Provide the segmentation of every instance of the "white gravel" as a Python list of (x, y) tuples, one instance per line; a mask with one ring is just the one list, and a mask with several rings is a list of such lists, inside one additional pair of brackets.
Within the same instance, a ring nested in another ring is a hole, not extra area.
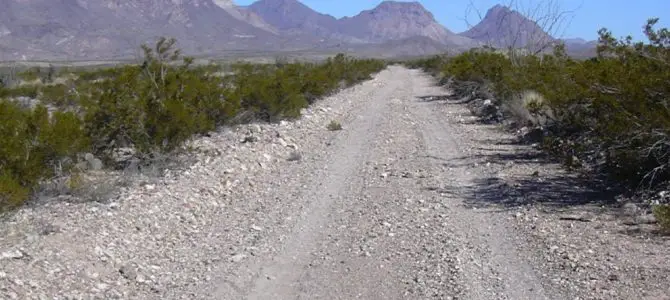
[[(493, 126), (475, 124), (464, 106), (420, 101), (417, 96), (446, 94), (425, 74), (393, 65), (370, 80), (318, 102), (297, 121), (272, 125), (257, 124), (228, 129), (193, 141), (195, 163), (184, 170), (174, 170), (157, 179), (137, 179), (109, 201), (76, 203), (50, 201), (25, 207), (3, 218), (0, 228), (0, 299), (668, 299), (668, 240), (658, 236), (625, 234), (608, 228), (620, 223), (614, 218), (586, 222), (561, 219), (565, 212), (543, 209), (549, 205), (541, 200), (512, 206), (508, 202), (539, 169), (540, 178), (563, 175), (557, 166), (525, 159), (517, 154), (532, 150), (518, 145), (500, 144), (510, 137)], [(330, 131), (325, 128), (332, 119), (342, 123), (342, 131)], [(524, 197), (543, 198), (543, 190), (525, 191)]]

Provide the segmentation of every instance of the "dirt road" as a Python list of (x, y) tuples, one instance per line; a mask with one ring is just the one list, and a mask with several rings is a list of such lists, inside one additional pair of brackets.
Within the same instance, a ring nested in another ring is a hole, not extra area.
[[(480, 204), (480, 186), (495, 173), (503, 172), (509, 165), (492, 166), (480, 157), (485, 153), (502, 153), (512, 150), (491, 141), (504, 139), (495, 128), (476, 125), (463, 106), (421, 100), (421, 96), (442, 95), (447, 91), (437, 87), (426, 74), (393, 65), (372, 80), (321, 101), (298, 122), (275, 125), (251, 125), (193, 142), (201, 151), (197, 163), (178, 174), (135, 183), (105, 203), (62, 204), (55, 203), (27, 208), (6, 219), (0, 244), (7, 258), (0, 260), (0, 297), (23, 299), (59, 296), (75, 298), (166, 299), (586, 299), (592, 289), (573, 289), (554, 280), (553, 271), (538, 261), (539, 243), (533, 245), (518, 228), (519, 215)], [(330, 120), (340, 120), (343, 131), (325, 130)], [(255, 142), (239, 142), (249, 134), (257, 138)], [(46, 234), (42, 224), (46, 224), (58, 229)], [(617, 300), (621, 294), (606, 296)]]
[[(331, 156), (319, 164), (324, 167), (307, 176), (309, 180), (299, 192), (278, 190), (277, 196), (283, 198), (298, 197), (307, 204), (292, 220), (283, 240), (276, 244), (276, 252), (247, 262), (231, 274), (212, 295), (212, 299), (231, 299), (245, 297), (249, 299), (416, 299), (424, 297), (448, 298), (458, 296), (468, 299), (542, 299), (547, 298), (536, 275), (506, 238), (506, 221), (465, 208), (461, 197), (476, 176), (466, 162), (457, 167), (448, 164), (467, 154), (467, 143), (454, 134), (455, 129), (435, 103), (421, 102), (419, 96), (443, 94), (429, 78), (416, 72), (394, 66), (377, 77), (382, 83), (344, 125), (346, 129), (334, 139)], [(450, 195), (436, 194), (435, 189), (446, 185), (455, 187)], [(238, 274), (250, 274), (244, 280)], [(310, 172), (314, 168), (305, 168), (303, 172)]]

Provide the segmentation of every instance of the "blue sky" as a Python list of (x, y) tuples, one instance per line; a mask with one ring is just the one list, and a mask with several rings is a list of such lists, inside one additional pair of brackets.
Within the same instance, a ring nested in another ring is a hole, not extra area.
[[(522, 11), (530, 11), (542, 3), (546, 6), (548, 2), (558, 3), (560, 11), (572, 11), (559, 29), (554, 31), (558, 37), (570, 38), (579, 37), (589, 40), (597, 39), (597, 31), (602, 27), (608, 28), (618, 37), (630, 35), (637, 39), (643, 39), (642, 27), (650, 17), (660, 17), (659, 27), (670, 27), (670, 0), (639, 0), (635, 1), (625, 0), (514, 0)], [(479, 18), (473, 9), (466, 19), (468, 7), (473, 7), (480, 11), (483, 17), (487, 9), (496, 4), (506, 4), (513, 0), (502, 1), (490, 0), (419, 0), (427, 9), (433, 13), (439, 22), (454, 32), (460, 32), (468, 29), (467, 23), (476, 24)], [(373, 8), (383, 0), (302, 0), (303, 3), (317, 11), (338, 17), (347, 16), (352, 16), (363, 10)], [(234, 0), (238, 5), (248, 5), (255, 0)]]

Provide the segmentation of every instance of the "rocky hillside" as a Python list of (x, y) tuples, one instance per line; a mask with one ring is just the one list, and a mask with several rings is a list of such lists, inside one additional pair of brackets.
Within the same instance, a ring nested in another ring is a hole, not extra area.
[(238, 6), (231, 0), (212, 0), (216, 5), (222, 8), (232, 16), (237, 19), (248, 23), (256, 27), (272, 33), (277, 34), (278, 32), (275, 27), (269, 24), (259, 16), (253, 12), (249, 10), (242, 8)]
[(460, 34), (461, 35), (495, 47), (528, 47), (535, 48), (541, 45), (557, 41), (547, 33), (535, 22), (527, 18), (520, 13), (507, 7), (500, 5), (496, 5), (487, 11), (486, 15), (480, 22), (470, 29)]
[[(317, 12), (297, 0), (258, 0), (245, 9), (258, 15), (270, 24), (285, 34), (313, 36), (323, 38), (334, 38), (338, 36), (338, 23), (337, 19), (329, 15)], [(339, 37), (345, 39), (347, 38)]]
[(210, 0), (177, 1), (167, 0), (146, 1), (142, 0), (65, 0), (61, 1), (43, 0), (0, 0), (0, 32), (0, 49), (4, 49), (1, 59), (31, 59), (44, 58), (48, 59), (105, 58), (134, 55), (139, 45), (157, 36), (168, 35), (178, 39), (181, 48), (190, 53), (207, 53), (230, 49), (270, 48), (278, 44), (281, 39), (258, 18), (237, 9), (225, 9)]
[(432, 13), (427, 10), (418, 2), (407, 2), (385, 1), (373, 9), (364, 11), (353, 17), (346, 17), (339, 20), (340, 30), (342, 33), (372, 42), (384, 42), (392, 40), (399, 40), (417, 36), (424, 36), (447, 45), (467, 45), (472, 43), (469, 39), (459, 36), (445, 28), (436, 21)]

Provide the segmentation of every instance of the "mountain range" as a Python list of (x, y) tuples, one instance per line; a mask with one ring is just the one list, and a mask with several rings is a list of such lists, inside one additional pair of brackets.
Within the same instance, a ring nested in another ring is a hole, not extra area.
[[(490, 8), (482, 20), (466, 32), (455, 33), (438, 23), (431, 12), (417, 2), (384, 1), (373, 9), (365, 10), (354, 16), (338, 18), (315, 11), (297, 0), (259, 0), (248, 6), (238, 6), (230, 0), (0, 0), (0, 61), (17, 60), (83, 60), (131, 58), (139, 56), (139, 46), (144, 43), (150, 43), (160, 36), (175, 37), (179, 48), (189, 55), (215, 56), (232, 51), (284, 52), (289, 51), (341, 51), (381, 56), (427, 55), (453, 50), (458, 51), (486, 44), (498, 47), (521, 46), (532, 43), (557, 41), (537, 25), (517, 12), (499, 4)], [(574, 39), (565, 41), (568, 47), (581, 48), (594, 46), (590, 42)]]

